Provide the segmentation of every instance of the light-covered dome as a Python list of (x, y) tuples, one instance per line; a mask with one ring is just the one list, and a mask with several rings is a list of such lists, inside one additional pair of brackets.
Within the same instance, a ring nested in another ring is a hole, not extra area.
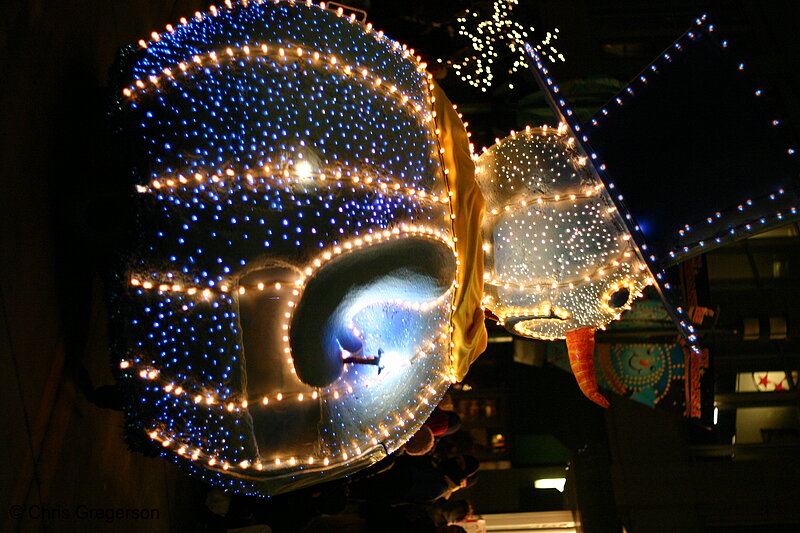
[(483, 225), (485, 268), (485, 289), (484, 304), (512, 331), (524, 336), (545, 339), (565, 338), (568, 331), (584, 328), (601, 328), (619, 316), (652, 280), (640, 258), (620, 217), (601, 184), (587, 168), (586, 159), (576, 150), (574, 141), (561, 130), (543, 127), (518, 132), (496, 143), (478, 158), (476, 176), (486, 200), (486, 214)]
[(452, 379), (451, 322), (456, 266), (450, 202), (433, 109), (432, 80), (410, 50), (362, 23), (309, 2), (291, 1), (235, 3), (187, 18), (129, 50), (121, 62), (121, 82), (114, 116), (138, 189), (138, 235), (124, 269), (125, 286), (118, 301), (121, 319), (119, 378), (132, 399), (128, 407), (128, 433), (149, 437), (159, 451), (218, 485), (253, 494), (273, 494), (339, 477), (380, 460), (411, 437), (438, 403)]

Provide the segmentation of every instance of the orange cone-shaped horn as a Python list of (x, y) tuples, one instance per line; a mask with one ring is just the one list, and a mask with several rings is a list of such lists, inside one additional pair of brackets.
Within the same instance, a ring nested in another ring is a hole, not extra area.
[(608, 400), (599, 392), (593, 359), (595, 342), (595, 330), (591, 328), (583, 328), (567, 332), (566, 340), (570, 365), (579, 387), (586, 397), (602, 407), (606, 408), (610, 406)]

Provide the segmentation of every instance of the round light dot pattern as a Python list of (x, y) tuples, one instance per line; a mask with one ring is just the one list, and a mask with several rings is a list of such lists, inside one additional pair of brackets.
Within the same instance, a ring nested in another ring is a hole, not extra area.
[[(307, 1), (242, 1), (195, 14), (127, 50), (121, 69), (126, 78), (120, 87), (113, 115), (131, 157), (139, 207), (138, 237), (126, 265), (120, 311), (125, 321), (118, 376), (137, 398), (128, 408), (128, 428), (159, 444), (163, 454), (216, 485), (255, 495), (273, 494), (346, 475), (393, 452), (419, 428), (451, 383), (451, 314), (454, 285), (439, 294), (373, 287), (349, 316), (368, 356), (382, 350), (383, 371), (374, 366), (345, 365), (342, 375), (327, 387), (309, 387), (296, 376), (289, 341), (291, 317), (309, 279), (344, 254), (353, 254), (391, 240), (424, 239), (454, 252), (450, 200), (441, 163), (429, 76), (411, 50), (374, 29)], [(247, 324), (259, 324), (264, 351), (248, 354), (244, 347), (253, 335)], [(252, 368), (261, 358), (272, 371), (259, 383)]]
[[(575, 148), (575, 140), (564, 134), (564, 129), (543, 128), (528, 128), (497, 142), (477, 159), (477, 179), (485, 197), (487, 214), (483, 226), (485, 261), (485, 305), (509, 328), (521, 335), (545, 339), (564, 338), (568, 331), (585, 327), (599, 328), (618, 318), (651, 279), (611, 201), (586, 167), (586, 160)], [(611, 296), (625, 288), (628, 292), (627, 301), (618, 302)]]

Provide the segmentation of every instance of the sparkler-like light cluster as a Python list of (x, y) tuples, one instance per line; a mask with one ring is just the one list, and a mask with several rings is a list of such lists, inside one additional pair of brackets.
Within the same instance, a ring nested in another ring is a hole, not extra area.
[[(518, 0), (495, 0), (490, 18), (474, 24), (479, 15), (476, 11), (467, 11), (466, 16), (458, 19), (459, 27), (458, 34), (469, 39), (474, 54), (451, 64), (457, 75), (464, 81), (484, 92), (492, 86), (494, 78), (493, 66), (506, 51), (506, 47), (513, 56), (513, 62), (509, 70), (510, 75), (516, 73), (519, 69), (527, 67), (524, 44), (530, 42), (534, 29), (525, 27), (510, 18), (514, 6), (518, 4)], [(533, 48), (553, 62), (566, 60), (553, 44), (559, 37), (559, 29), (555, 28), (552, 32), (546, 32), (544, 39)]]
[(543, 126), (516, 133), (496, 143), (477, 159), (477, 179), (486, 199), (487, 213), (483, 227), (485, 262), (485, 304), (507, 327), (522, 335), (545, 339), (564, 338), (568, 331), (584, 328), (600, 328), (617, 318), (652, 280), (611, 200), (586, 167), (586, 159), (575, 149), (575, 140), (565, 134), (566, 128), (553, 129)]
[[(420, 275), (406, 280), (402, 265), (375, 279), (370, 271), (340, 267), (345, 256), (351, 265), (377, 246), (404, 245), (434, 249), (443, 264), (457, 265), (449, 193), (442, 164), (431, 79), (410, 49), (349, 18), (310, 2), (241, 0), (179, 22), (130, 50), (122, 68), (128, 80), (119, 90), (115, 113), (137, 177), (140, 237), (128, 261), (121, 307), (125, 322), (119, 376), (136, 400), (128, 408), (130, 426), (160, 444), (161, 451), (216, 484), (252, 494), (273, 494), (347, 474), (394, 451), (419, 428), (452, 380), (451, 342), (454, 281)], [(381, 356), (381, 368), (345, 363), (348, 350), (342, 345), (340, 368), (328, 386), (309, 386), (297, 369), (298, 357), (308, 364), (309, 354), (292, 353), (292, 338), (319, 334), (292, 320), (300, 307), (315, 308), (306, 289), (319, 273), (347, 277), (356, 288), (336, 306), (336, 317), (347, 317), (341, 326), (358, 339), (362, 357)]]

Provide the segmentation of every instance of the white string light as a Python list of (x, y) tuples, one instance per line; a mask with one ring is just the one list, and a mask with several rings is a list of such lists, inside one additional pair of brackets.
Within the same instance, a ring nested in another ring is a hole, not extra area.
[(526, 129), (499, 141), (477, 158), (476, 177), (486, 200), (488, 213), (483, 226), (485, 261), (485, 305), (506, 325), (521, 335), (545, 339), (564, 338), (568, 331), (584, 328), (601, 328), (619, 316), (652, 280), (613, 204), (586, 166), (586, 161), (575, 148), (575, 143), (561, 126), (555, 130), (546, 127)]

